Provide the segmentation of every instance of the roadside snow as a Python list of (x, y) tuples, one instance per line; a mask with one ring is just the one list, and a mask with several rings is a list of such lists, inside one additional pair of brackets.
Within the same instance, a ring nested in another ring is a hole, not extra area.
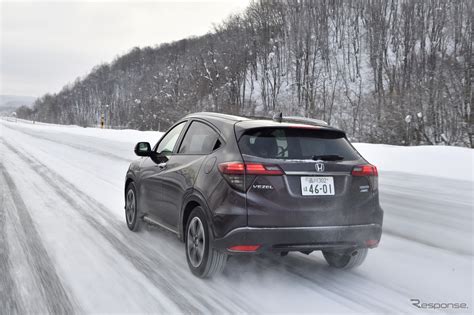
[(157, 142), (163, 133), (164, 132), (152, 131), (143, 131), (127, 129), (118, 130), (116, 129), (106, 129), (86, 127), (86, 128), (75, 125), (61, 125), (36, 122), (20, 119), (17, 120), (17, 122), (11, 121), (11, 118), (2, 118), (2, 122), (16, 126), (30, 129), (58, 134), (67, 134), (92, 137), (107, 140), (131, 143), (135, 143), (141, 141), (146, 141), (151, 143), (152, 145)]
[(447, 178), (470, 181), (474, 181), (473, 167), (474, 157), (474, 150), (468, 148), (444, 146), (424, 146), (410, 147), (379, 144), (355, 143), (354, 145), (359, 152), (371, 163), (377, 166), (380, 171), (392, 171), (422, 175)]

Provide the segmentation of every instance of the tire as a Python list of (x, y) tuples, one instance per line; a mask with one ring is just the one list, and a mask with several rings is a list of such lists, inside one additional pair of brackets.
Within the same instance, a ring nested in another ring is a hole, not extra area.
[(210, 247), (210, 235), (208, 223), (205, 217), (203, 209), (200, 207), (195, 207), (189, 217), (185, 231), (185, 249), (188, 265), (193, 274), (201, 278), (209, 278), (220, 273), (224, 270), (227, 260), (227, 255)]
[(125, 197), (125, 214), (126, 222), (128, 227), (131, 231), (136, 232), (140, 230), (141, 222), (138, 214), (137, 199), (135, 184), (132, 181), (127, 187)]
[(351, 269), (360, 266), (364, 261), (366, 257), (368, 252), (368, 248), (361, 248), (356, 250), (349, 254), (343, 254), (334, 252), (324, 251), (323, 252), (324, 257), (329, 265), (332, 267), (340, 269)]

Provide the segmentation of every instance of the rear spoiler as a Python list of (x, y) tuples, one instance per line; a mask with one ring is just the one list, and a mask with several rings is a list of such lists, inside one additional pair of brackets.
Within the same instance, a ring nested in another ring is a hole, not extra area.
[(265, 116), (246, 115), (241, 117), (243, 117), (255, 120), (272, 120), (279, 123), (284, 122), (288, 122), (301, 123), (310, 125), (321, 126), (329, 126), (329, 123), (323, 120), (317, 119), (298, 116), (283, 116), (281, 112), (280, 113), (274, 114), (272, 118)]
[(283, 116), (281, 112), (274, 115), (273, 114), (272, 120), (279, 122), (292, 122), (301, 123), (318, 126), (329, 126), (329, 124), (325, 121), (317, 119), (304, 117), (296, 116)]

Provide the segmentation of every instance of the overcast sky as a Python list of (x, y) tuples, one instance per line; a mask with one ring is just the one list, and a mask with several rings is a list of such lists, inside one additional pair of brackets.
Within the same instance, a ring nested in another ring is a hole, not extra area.
[(229, 14), (241, 12), (248, 4), (250, 0), (184, 1), (154, 1), (150, 2), (130, 1), (92, 1), (72, 2), (66, 1), (46, 2), (42, 1), (26, 2), (8, 2), (0, 0), (1, 37), (0, 60), (0, 94), (40, 96), (48, 92), (57, 92), (66, 84), (73, 81), (79, 76), (85, 76), (95, 65), (105, 62), (110, 62), (117, 56), (125, 53), (135, 46), (143, 47), (176, 40), (195, 35), (202, 35), (213, 29), (212, 25), (225, 19)]

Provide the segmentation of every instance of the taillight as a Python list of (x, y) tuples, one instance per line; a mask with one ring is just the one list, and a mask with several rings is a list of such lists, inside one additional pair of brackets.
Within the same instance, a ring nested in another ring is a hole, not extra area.
[(218, 167), (221, 173), (226, 174), (232, 174), (243, 175), (245, 172), (245, 164), (243, 163), (232, 162), (228, 163), (220, 163)]
[(373, 165), (367, 164), (369, 165), (363, 165), (355, 166), (352, 171), (352, 176), (363, 177), (369, 177), (369, 182), (371, 187), (371, 191), (373, 192), (377, 192), (378, 190), (378, 173), (377, 168)]
[[(276, 165), (272, 165), (257, 163), (229, 162), (225, 163), (222, 163), (218, 165), (219, 170), (224, 176), (224, 177), (233, 187), (238, 189), (244, 191), (249, 187), (255, 176), (260, 175), (283, 175), (283, 172), (280, 167)], [(244, 176), (247, 175), (247, 178)]]
[(243, 174), (252, 175), (282, 175), (283, 171), (278, 166), (274, 165), (270, 165), (258, 163), (251, 163), (231, 162), (223, 163), (219, 164), (219, 170), (224, 174), (232, 174), (245, 175)]
[(376, 167), (372, 165), (361, 165), (359, 166), (355, 166), (352, 171), (352, 175), (355, 176), (378, 176), (378, 172)]
[(283, 175), (283, 171), (278, 166), (274, 165), (269, 165), (254, 163), (246, 163), (245, 166), (246, 174), (251, 175)]
[(374, 248), (378, 246), (379, 242), (380, 241), (376, 240), (370, 239), (371, 240), (366, 240), (365, 245), (366, 243), (367, 247), (372, 248)]

